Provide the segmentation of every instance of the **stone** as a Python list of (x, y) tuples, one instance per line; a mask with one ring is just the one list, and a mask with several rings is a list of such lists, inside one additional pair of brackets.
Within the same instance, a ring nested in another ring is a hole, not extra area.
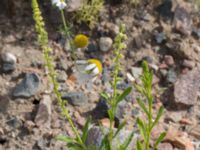
[(167, 133), (164, 140), (165, 141), (169, 142), (176, 147), (181, 148), (179, 149), (190, 150), (195, 150), (193, 145), (189, 138), (188, 138), (186, 133), (185, 132), (181, 132), (171, 128), (167, 131)]
[(195, 37), (200, 38), (200, 28), (196, 29), (194, 29), (193, 32), (194, 36), (197, 36)]
[[(101, 142), (103, 139), (106, 133), (108, 133), (109, 129), (108, 131), (109, 128), (105, 128), (95, 126), (93, 127), (89, 130), (88, 136), (86, 141), (86, 145), (89, 147), (90, 145), (94, 145), (98, 150), (100, 148)], [(122, 129), (123, 130), (120, 130), (119, 134), (116, 136), (112, 142), (112, 146), (111, 146), (113, 150), (118, 149), (120, 144), (124, 144), (122, 143), (128, 138), (131, 133), (131, 131)], [(127, 149), (125, 150), (131, 150), (137, 148), (135, 147), (136, 143), (136, 139), (138, 136), (139, 135), (135, 134), (130, 143)], [(117, 129), (114, 128), (114, 131), (115, 133)], [(104, 146), (102, 150), (105, 150), (105, 148)]]
[(135, 79), (139, 79), (139, 78), (142, 74), (142, 68), (138, 67), (132, 67), (131, 70), (131, 72), (133, 76)]
[(187, 9), (183, 6), (177, 5), (176, 9), (175, 7), (174, 16), (173, 23), (176, 30), (185, 35), (190, 35), (191, 33), (192, 19)]
[(0, 94), (0, 112), (5, 112), (7, 109), (9, 105), (9, 101), (10, 101), (8, 97), (4, 96), (1, 96)]
[(173, 146), (169, 143), (161, 143), (157, 146), (157, 150), (173, 150)]
[(176, 82), (174, 86), (174, 100), (176, 104), (181, 104), (187, 106), (195, 105), (197, 102), (198, 93), (200, 84), (200, 75), (199, 77), (200, 70), (196, 69), (191, 71), (186, 74), (181, 75)]
[(45, 127), (49, 128), (50, 127), (51, 119), (51, 99), (49, 95), (43, 95), (43, 97), (39, 104), (38, 110), (34, 120), (35, 124), (39, 127)]
[(66, 100), (71, 104), (75, 106), (81, 106), (85, 105), (88, 101), (88, 97), (82, 92), (70, 92), (68, 93), (64, 93), (62, 96), (62, 98)]
[(8, 52), (6, 53), (1, 54), (2, 66), (2, 70), (3, 72), (7, 72), (14, 71), (16, 67), (17, 58), (11, 53)]
[(157, 44), (159, 44), (163, 43), (164, 40), (166, 40), (166, 37), (164, 32), (159, 32), (161, 33), (156, 33), (155, 36), (155, 40)]
[(173, 12), (171, 10), (173, 5), (172, 0), (164, 0), (162, 4), (159, 5), (156, 9), (159, 14), (164, 17), (168, 19), (172, 18), (173, 14)]
[(167, 72), (166, 81), (169, 83), (175, 83), (177, 79), (177, 77), (176, 72), (172, 69), (171, 69)]
[(33, 73), (29, 74), (26, 74), (22, 81), (15, 87), (13, 92), (13, 96), (17, 98), (18, 97), (23, 97), (27, 98), (33, 96), (39, 91), (40, 81), (39, 76), (37, 74)]
[(200, 140), (200, 124), (199, 124), (195, 126), (191, 129), (189, 134), (195, 137), (199, 140)]
[(7, 124), (13, 128), (17, 129), (18, 128), (22, 127), (22, 122), (19, 118), (15, 117), (11, 118), (8, 122), (7, 120)]
[(165, 63), (169, 66), (173, 66), (175, 62), (174, 61), (173, 57), (169, 55), (165, 55), (164, 58)]
[(101, 51), (103, 52), (107, 52), (111, 49), (113, 42), (113, 40), (109, 37), (101, 37), (99, 41), (99, 46)]
[(69, 0), (67, 4), (67, 6), (65, 10), (68, 12), (74, 12), (80, 9), (80, 6), (81, 8), (84, 2), (83, 0)]
[(182, 64), (183, 66), (189, 68), (189, 69), (193, 69), (195, 66), (195, 62), (190, 60), (187, 60), (185, 59)]
[(60, 82), (65, 82), (67, 79), (67, 75), (65, 71), (63, 71), (59, 70), (58, 72), (57, 70), (57, 81)]

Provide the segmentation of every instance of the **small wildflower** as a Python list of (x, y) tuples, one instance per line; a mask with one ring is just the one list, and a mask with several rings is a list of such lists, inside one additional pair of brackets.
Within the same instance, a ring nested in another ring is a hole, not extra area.
[(74, 39), (74, 43), (77, 48), (83, 48), (87, 46), (88, 44), (88, 37), (82, 34), (77, 34), (79, 35), (76, 35)]
[(101, 74), (103, 69), (102, 66), (101, 62), (97, 59), (88, 59), (87, 61), (85, 60), (80, 60), (76, 61), (77, 64), (82, 65), (86, 65), (85, 69), (83, 70), (88, 74), (92, 74), (90, 75), (94, 76), (92, 80), (93, 81), (95, 81), (96, 80), (98, 75)]
[(52, 4), (57, 6), (60, 10), (64, 9), (66, 6), (66, 4), (64, 0), (52, 0)]

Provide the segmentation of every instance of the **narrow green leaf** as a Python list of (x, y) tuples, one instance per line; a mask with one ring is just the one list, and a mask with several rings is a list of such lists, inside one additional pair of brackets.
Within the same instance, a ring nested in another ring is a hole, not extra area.
[(143, 150), (141, 142), (138, 140), (137, 139), (137, 143), (136, 147), (137, 145), (137, 150)]
[(126, 124), (126, 122), (124, 120), (118, 127), (116, 132), (115, 133), (113, 138), (115, 138), (117, 135)]
[(146, 130), (144, 122), (139, 118), (137, 118), (137, 124), (140, 130), (140, 132), (146, 142), (146, 135), (145, 137), (146, 133)]
[(74, 141), (74, 138), (68, 137), (69, 136), (60, 135), (56, 137), (56, 140), (62, 141), (68, 143), (77, 143), (75, 139)]
[(105, 92), (101, 92), (100, 95), (107, 100), (109, 99), (109, 95)]
[(161, 141), (165, 138), (166, 134), (166, 132), (161, 133), (160, 135), (153, 146), (152, 150), (156, 150), (156, 148)]
[(145, 103), (138, 98), (136, 99), (138, 103), (141, 108), (146, 114), (148, 117), (149, 119), (149, 113), (145, 105)]
[(121, 146), (120, 145), (121, 150), (126, 150), (128, 147), (134, 135), (134, 132), (132, 132), (124, 142)]
[(87, 120), (87, 121), (84, 126), (83, 131), (82, 137), (81, 138), (83, 142), (84, 143), (85, 143), (88, 135), (89, 126), (91, 121), (91, 117), (90, 116)]
[(159, 109), (158, 113), (157, 114), (156, 118), (151, 127), (151, 129), (157, 124), (162, 114), (163, 114), (164, 108), (162, 105)]
[(129, 87), (125, 89), (122, 94), (120, 94), (117, 98), (116, 102), (117, 104), (121, 101), (131, 92), (132, 88), (133, 87)]

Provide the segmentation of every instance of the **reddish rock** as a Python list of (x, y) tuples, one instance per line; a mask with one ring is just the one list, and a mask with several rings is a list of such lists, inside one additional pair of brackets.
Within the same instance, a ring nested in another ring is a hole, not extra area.
[(200, 78), (199, 73), (200, 75), (200, 70), (196, 69), (192, 71), (191, 71), (186, 74), (180, 76), (176, 82), (174, 86), (174, 100), (176, 104), (179, 104), (187, 106), (195, 105), (197, 102), (198, 93), (200, 85)]
[(200, 140), (200, 124), (197, 125), (191, 129), (191, 130), (189, 134), (195, 137)]
[(173, 150), (173, 146), (169, 143), (161, 143), (157, 146), (157, 150)]
[(169, 66), (173, 66), (174, 65), (174, 61), (173, 57), (169, 55), (165, 55), (164, 58), (165, 63)]

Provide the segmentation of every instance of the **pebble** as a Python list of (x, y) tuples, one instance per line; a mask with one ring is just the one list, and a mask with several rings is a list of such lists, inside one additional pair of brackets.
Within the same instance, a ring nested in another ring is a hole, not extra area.
[(195, 62), (193, 61), (187, 60), (185, 59), (182, 64), (183, 66), (184, 67), (188, 67), (186, 68), (193, 69), (195, 66)]
[(173, 150), (173, 146), (169, 143), (161, 143), (157, 146), (157, 150)]
[(190, 134), (191, 135), (195, 137), (199, 140), (200, 140), (200, 124), (199, 124), (195, 126), (191, 129)]
[(194, 28), (193, 33), (196, 37), (200, 38), (200, 28), (196, 29), (195, 30)]
[(161, 44), (165, 39), (166, 41), (166, 37), (164, 32), (159, 32), (161, 33), (156, 33), (155, 35), (155, 39), (157, 44)]
[(175, 83), (177, 79), (177, 77), (176, 72), (172, 69), (170, 69), (167, 73), (166, 79), (167, 83)]
[(15, 97), (23, 97), (27, 98), (33, 96), (39, 91), (40, 81), (39, 76), (37, 74), (33, 73), (29, 74), (26, 74), (22, 81), (14, 88), (13, 95)]
[(187, 9), (183, 6), (182, 7), (179, 3), (175, 9), (174, 14), (174, 16), (173, 23), (176, 30), (185, 35), (190, 35), (191, 33), (192, 19)]
[(38, 110), (34, 120), (37, 126), (41, 127), (45, 127), (49, 128), (50, 127), (51, 119), (51, 99), (49, 95), (43, 95), (43, 97), (41, 101), (40, 102)]
[(172, 4), (173, 6), (172, 0), (164, 0), (163, 3), (158, 6), (156, 10), (157, 10), (159, 14), (168, 19), (172, 18), (173, 12), (172, 14), (171, 8), (172, 10)]
[(132, 67), (131, 70), (131, 72), (133, 76), (135, 79), (139, 79), (139, 78), (142, 74), (142, 68), (138, 67)]
[(75, 106), (82, 106), (86, 104), (87, 102), (88, 104), (88, 97), (82, 92), (70, 92), (68, 93), (64, 93), (62, 96), (62, 98), (66, 100), (71, 104)]
[(99, 41), (99, 46), (101, 51), (103, 52), (107, 52), (111, 49), (113, 42), (113, 40), (109, 37), (101, 37)]
[(8, 122), (7, 120), (7, 123), (8, 125), (16, 129), (21, 127), (22, 125), (22, 121), (16, 117), (11, 118)]
[(187, 106), (195, 105), (197, 102), (198, 92), (200, 84), (200, 78), (199, 73), (200, 75), (200, 70), (196, 69), (191, 71), (190, 71), (186, 74), (181, 75), (176, 82), (174, 86), (174, 93), (175, 103), (177, 104), (181, 104)]
[(67, 75), (65, 71), (63, 71), (59, 70), (58, 72), (57, 70), (57, 81), (60, 82), (65, 82), (67, 79)]
[(16, 67), (17, 58), (11, 53), (8, 52), (6, 53), (1, 54), (2, 66), (2, 70), (3, 72), (7, 72), (14, 71)]
[(164, 58), (165, 63), (169, 66), (173, 66), (175, 62), (174, 61), (173, 57), (170, 55), (165, 55)]

